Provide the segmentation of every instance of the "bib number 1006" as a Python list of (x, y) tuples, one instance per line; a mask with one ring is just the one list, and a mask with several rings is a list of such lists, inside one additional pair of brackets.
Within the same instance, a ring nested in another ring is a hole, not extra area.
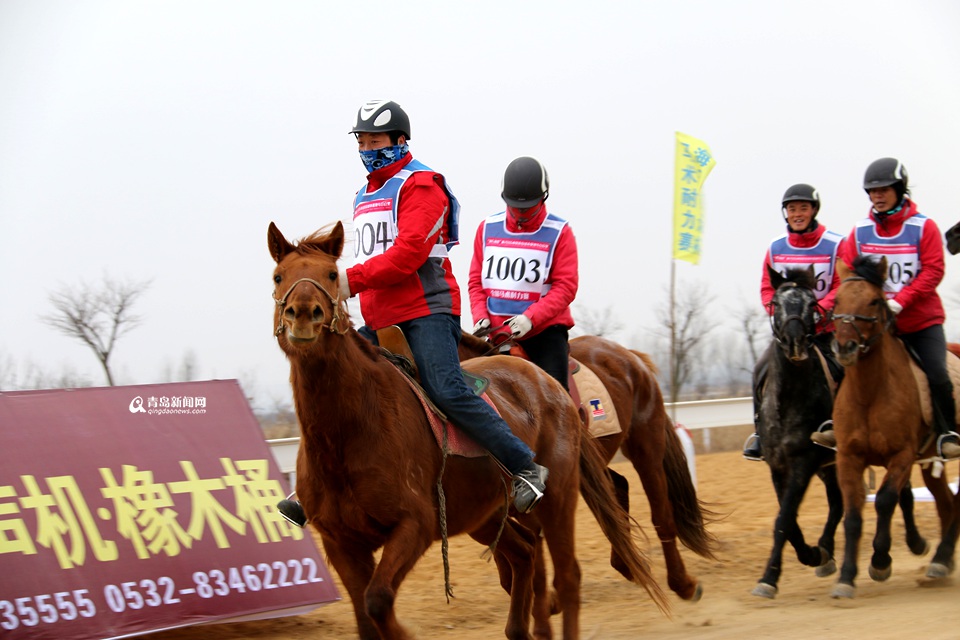
[(379, 221), (375, 223), (367, 222), (360, 225), (355, 229), (355, 258), (361, 255), (368, 257), (377, 254), (383, 253), (394, 241), (389, 223), (385, 221)]

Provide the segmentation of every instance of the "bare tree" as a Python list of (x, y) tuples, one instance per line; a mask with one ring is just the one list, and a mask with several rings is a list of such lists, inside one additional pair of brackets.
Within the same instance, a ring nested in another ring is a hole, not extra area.
[(600, 309), (579, 305), (574, 305), (574, 313), (576, 324), (575, 330), (581, 335), (591, 335), (609, 337), (623, 328), (622, 323), (615, 319), (610, 306)]
[(109, 385), (115, 384), (108, 362), (118, 340), (141, 322), (141, 318), (132, 313), (132, 307), (149, 286), (150, 281), (132, 282), (121, 282), (105, 276), (103, 281), (97, 288), (83, 283), (78, 287), (62, 286), (48, 297), (56, 312), (41, 317), (43, 321), (67, 336), (75, 338), (85, 344), (93, 350), (103, 368)]
[(657, 310), (657, 317), (661, 327), (665, 329), (667, 341), (672, 335), (674, 339), (669, 356), (670, 364), (669, 373), (671, 378), (668, 392), (671, 402), (677, 402), (683, 387), (689, 382), (694, 371), (702, 344), (707, 335), (716, 325), (711, 325), (708, 321), (708, 307), (716, 299), (705, 283), (699, 282), (684, 288), (678, 288), (672, 314), (669, 301)]
[(735, 318), (738, 327), (745, 339), (750, 355), (750, 363), (755, 363), (759, 357), (758, 344), (763, 344), (762, 337), (768, 333), (768, 315), (752, 304), (744, 303), (730, 314)]

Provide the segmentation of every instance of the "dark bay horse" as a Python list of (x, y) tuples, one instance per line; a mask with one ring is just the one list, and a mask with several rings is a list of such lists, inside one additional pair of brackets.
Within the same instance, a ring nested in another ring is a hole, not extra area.
[[(717, 540), (706, 528), (715, 515), (698, 499), (690, 474), (682, 444), (666, 411), (656, 376), (656, 368), (647, 355), (626, 348), (602, 337), (582, 336), (570, 340), (570, 355), (597, 375), (611, 395), (621, 426), (621, 432), (595, 439), (608, 463), (619, 449), (630, 461), (640, 477), (651, 509), (651, 516), (664, 553), (669, 587), (683, 600), (698, 601), (702, 594), (702, 584), (688, 573), (679, 551), (677, 540), (702, 557), (713, 558)], [(471, 357), (487, 352), (491, 346), (485, 341), (465, 333), (461, 345), (461, 358)], [(629, 484), (625, 477), (608, 468), (622, 508), (629, 512)], [(611, 565), (630, 580), (632, 576), (614, 548), (611, 554)]]
[[(630, 533), (628, 515), (619, 507), (601, 456), (582, 433), (578, 413), (561, 385), (529, 362), (507, 357), (485, 358), (464, 363), (465, 369), (490, 379), (489, 397), (516, 434), (538, 452), (537, 461), (550, 469), (549, 485), (542, 501), (531, 514), (508, 513), (509, 489), (505, 474), (490, 457), (444, 456), (433, 435), (421, 403), (400, 371), (352, 328), (344, 302), (339, 298), (337, 261), (345, 244), (342, 224), (291, 244), (271, 222), (268, 232), (269, 250), (277, 265), (273, 274), (276, 338), (291, 364), (290, 378), (302, 435), (297, 464), (297, 493), (310, 522), (319, 532), (327, 557), (341, 578), (353, 604), (359, 635), (363, 640), (410, 638), (395, 616), (394, 603), (400, 584), (426, 550), (445, 531), (452, 535), (466, 533), (485, 546), (496, 543), (496, 553), (511, 567), (510, 604), (505, 636), (528, 640), (534, 576), (535, 530), (542, 531), (555, 566), (555, 588), (563, 610), (563, 638), (579, 638), (580, 571), (575, 555), (574, 522), (579, 491), (601, 522), (602, 529), (625, 560), (633, 576), (662, 607), (667, 605)], [(373, 552), (382, 549), (379, 563)]]
[[(770, 281), (775, 290), (771, 320), (773, 338), (754, 371), (754, 388), (759, 390), (759, 401), (757, 430), (778, 500), (779, 510), (774, 525), (773, 546), (763, 575), (753, 590), (752, 595), (775, 598), (782, 569), (783, 548), (789, 540), (801, 564), (817, 568), (817, 575), (826, 577), (837, 570), (833, 557), (835, 533), (842, 516), (842, 499), (833, 462), (833, 452), (810, 441), (810, 434), (831, 417), (833, 406), (833, 393), (822, 358), (817, 351), (814, 340), (820, 309), (815, 292), (816, 278), (813, 269), (789, 269), (785, 276), (768, 266)], [(825, 487), (828, 506), (827, 518), (817, 546), (807, 544), (797, 519), (800, 506), (814, 474), (821, 479)]]
[[(886, 302), (883, 287), (887, 271), (887, 259), (873, 260), (857, 258), (851, 271), (840, 261), (838, 267), (842, 282), (837, 291), (833, 317), (836, 323), (837, 356), (847, 371), (835, 401), (833, 416), (837, 445), (837, 474), (843, 497), (845, 542), (844, 557), (838, 581), (831, 595), (835, 598), (853, 598), (865, 495), (863, 472), (868, 465), (886, 467), (886, 474), (876, 495), (877, 525), (869, 574), (876, 581), (886, 580), (891, 574), (890, 540), (891, 516), (917, 457), (930, 458), (935, 452), (935, 442), (929, 438), (930, 426), (924, 419), (918, 385), (914, 383), (910, 357), (904, 345), (893, 333), (894, 317)], [(952, 570), (957, 531), (956, 513), (960, 513), (959, 500), (950, 494), (946, 474), (935, 474), (933, 464), (922, 465), (922, 476), (935, 501), (941, 524), (941, 542), (928, 569), (928, 577), (940, 577)]]

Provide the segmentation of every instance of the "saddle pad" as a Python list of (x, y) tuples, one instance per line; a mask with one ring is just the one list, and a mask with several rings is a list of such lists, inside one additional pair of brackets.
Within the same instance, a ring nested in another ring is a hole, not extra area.
[(581, 403), (587, 415), (588, 421), (587, 428), (590, 435), (595, 438), (616, 434), (622, 431), (612, 399), (607, 390), (598, 377), (588, 366), (578, 363), (579, 367), (574, 373), (573, 377), (581, 399)]
[[(919, 390), (923, 420), (926, 425), (933, 425), (932, 404), (927, 377), (915, 360), (911, 358), (911, 368)], [(953, 391), (957, 412), (956, 421), (960, 425), (960, 359), (948, 352), (946, 362), (948, 372), (953, 385)]]
[[(488, 454), (487, 450), (478, 444), (456, 425), (438, 415), (432, 403), (428, 399), (420, 386), (404, 374), (404, 378), (413, 390), (420, 402), (425, 412), (438, 445), (443, 449), (444, 443), (444, 434), (446, 430), (447, 448), (447, 454), (465, 457), (480, 457)], [(466, 380), (471, 389), (476, 390), (482, 386), (485, 390), (488, 381), (484, 378), (464, 372), (465, 376), (470, 375), (473, 381)], [(496, 412), (497, 410), (485, 392), (481, 396)]]

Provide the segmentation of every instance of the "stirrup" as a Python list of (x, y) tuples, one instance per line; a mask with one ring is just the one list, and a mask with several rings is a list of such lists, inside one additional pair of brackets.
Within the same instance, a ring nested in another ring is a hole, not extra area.
[(833, 432), (833, 420), (829, 419), (824, 421), (810, 437), (811, 441), (819, 446), (829, 449), (835, 452), (837, 451), (835, 434)]
[(943, 455), (942, 447), (944, 443), (960, 446), (960, 434), (952, 431), (949, 431), (938, 436), (936, 445), (937, 449), (937, 455), (944, 460), (950, 460), (957, 459), (960, 455), (948, 458)]
[(756, 433), (752, 433), (746, 440), (743, 447), (743, 458), (750, 461), (763, 461), (762, 450), (759, 444), (759, 435)]

